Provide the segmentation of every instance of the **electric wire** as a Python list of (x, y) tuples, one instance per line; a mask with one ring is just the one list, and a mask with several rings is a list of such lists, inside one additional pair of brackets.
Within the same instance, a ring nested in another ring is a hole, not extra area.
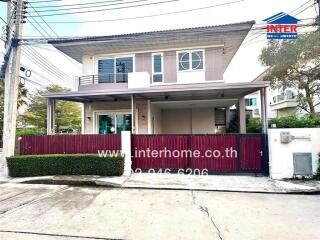
[[(62, 11), (77, 10), (81, 9), (80, 10), (84, 9), (85, 10), (93, 8), (98, 8), (112, 6), (125, 5), (124, 7), (129, 4), (135, 3), (146, 2), (151, 1), (149, 0), (133, 0), (129, 2), (122, 2), (124, 1), (113, 3), (109, 3), (100, 5), (94, 4), (94, 6), (74, 7), (76, 5), (71, 5), (72, 7), (70, 8), (64, 8), (54, 9), (38, 10), (39, 13), (44, 12), (55, 12)], [(179, 1), (181, 0), (177, 0), (175, 1)], [(105, 1), (104, 3), (106, 3)], [(91, 4), (92, 6), (92, 3)]]
[[(132, 17), (120, 18), (108, 19), (96, 20), (76, 21), (47, 21), (47, 23), (52, 24), (74, 24), (93, 23), (99, 23), (106, 22), (121, 21), (139, 19), (149, 18), (162, 16), (173, 15), (178, 14), (191, 12), (204, 10), (222, 6), (233, 4), (245, 1), (246, 0), (235, 0), (237, 1), (232, 1), (224, 3), (216, 4), (203, 7), (189, 9), (176, 11), (161, 13), (148, 15)], [(43, 22), (38, 22), (41, 23)]]
[[(166, 3), (168, 3), (180, 1), (181, 0), (165, 0), (163, 1), (154, 2), (150, 3), (140, 4), (129, 6), (119, 7), (113, 8), (109, 8), (93, 10), (79, 11), (73, 12), (59, 13), (47, 14), (43, 14), (42, 17), (63, 16), (62, 15), (82, 14), (94, 13), (96, 12), (109, 11), (123, 9), (134, 8), (147, 6), (158, 5)], [(34, 17), (40, 17), (35, 15), (34, 15), (30, 15)]]

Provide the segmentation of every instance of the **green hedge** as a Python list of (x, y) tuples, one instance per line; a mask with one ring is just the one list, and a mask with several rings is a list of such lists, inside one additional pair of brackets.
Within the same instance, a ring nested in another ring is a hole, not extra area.
[(113, 176), (119, 176), (123, 174), (124, 168), (124, 157), (119, 155), (115, 157), (99, 157), (98, 154), (65, 154), (61, 155), (24, 155), (7, 158), (10, 177), (26, 177), (35, 176), (58, 175), (90, 175)]
[(302, 117), (292, 116), (283, 117), (271, 119), (269, 121), (269, 127), (272, 127), (272, 123), (276, 125), (276, 128), (315, 128), (320, 127), (320, 117), (318, 116), (312, 116), (306, 115)]
[(16, 130), (16, 134), (17, 136), (34, 135), (45, 135), (46, 133), (46, 129), (40, 128), (27, 128), (23, 129), (18, 129)]

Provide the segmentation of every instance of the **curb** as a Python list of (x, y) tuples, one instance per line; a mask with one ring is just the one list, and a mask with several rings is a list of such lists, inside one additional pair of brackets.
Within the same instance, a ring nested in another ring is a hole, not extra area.
[(247, 193), (270, 194), (280, 194), (303, 195), (320, 195), (320, 190), (317, 189), (313, 190), (307, 190), (303, 191), (299, 190), (288, 191), (282, 190), (284, 191), (263, 191), (255, 190), (223, 189), (206, 189), (202, 188), (172, 187), (168, 187), (162, 186), (164, 187), (146, 186), (127, 186), (115, 183), (106, 182), (97, 180), (86, 180), (82, 181), (66, 180), (41, 179), (40, 179), (36, 179), (32, 180), (28, 180), (19, 183), (24, 184), (39, 184), (64, 185), (75, 186), (98, 187), (113, 188), (130, 189), (153, 190), (160, 190), (165, 191), (163, 190), (180, 191), (191, 191), (214, 192), (224, 192)]

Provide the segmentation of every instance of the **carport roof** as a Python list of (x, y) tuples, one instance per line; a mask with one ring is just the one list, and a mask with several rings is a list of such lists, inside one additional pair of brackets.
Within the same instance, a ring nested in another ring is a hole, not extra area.
[(230, 99), (239, 98), (266, 87), (268, 87), (268, 83), (260, 81), (258, 82), (249, 82), (227, 83), (211, 83), (176, 84), (153, 86), (149, 88), (123, 89), (110, 89), (109, 91), (103, 90), (56, 93), (44, 94), (43, 96), (50, 99), (73, 101), (80, 102), (102, 101), (125, 100), (130, 100), (133, 95), (136, 99), (146, 99), (155, 101), (168, 100), (189, 100), (212, 99)]

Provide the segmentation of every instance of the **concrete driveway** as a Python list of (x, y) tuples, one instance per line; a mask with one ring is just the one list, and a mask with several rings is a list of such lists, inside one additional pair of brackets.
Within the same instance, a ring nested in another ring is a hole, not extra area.
[(33, 239), (140, 239), (234, 239), (238, 240), (263, 239), (318, 239), (320, 232), (320, 196), (314, 195), (296, 195), (210, 192), (201, 191), (116, 189), (43, 185), (15, 184), (0, 184), (0, 239)]

